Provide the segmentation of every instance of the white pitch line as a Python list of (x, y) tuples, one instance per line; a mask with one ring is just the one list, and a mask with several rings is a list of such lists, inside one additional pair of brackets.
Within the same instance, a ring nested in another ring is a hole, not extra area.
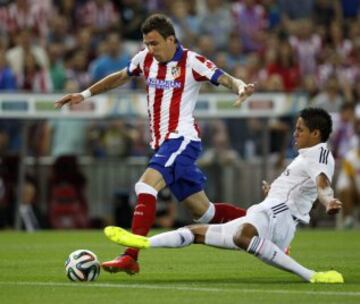
[(21, 281), (17, 282), (0, 282), (0, 285), (31, 286), (65, 287), (75, 287), (77, 288), (82, 287), (95, 288), (93, 287), (102, 288), (146, 289), (152, 289), (157, 290), (161, 289), (168, 290), (189, 291), (204, 292), (225, 292), (256, 293), (279, 294), (297, 294), (308, 295), (335, 296), (360, 297), (360, 292), (354, 291), (317, 291), (295, 290), (288, 290), (274, 289), (270, 290), (262, 289), (244, 289), (214, 288), (200, 287), (178, 286), (171, 285), (167, 286), (163, 286), (147, 284), (130, 284), (96, 283), (79, 283), (71, 282), (67, 283), (55, 282), (30, 282)]

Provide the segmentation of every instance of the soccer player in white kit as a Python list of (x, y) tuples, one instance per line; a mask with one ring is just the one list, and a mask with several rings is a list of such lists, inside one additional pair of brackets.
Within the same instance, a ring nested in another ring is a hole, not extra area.
[[(91, 96), (107, 91), (122, 85), (129, 81), (132, 77), (143, 76), (146, 84), (147, 106), (151, 136), (151, 146), (155, 151), (146, 170), (135, 186), (137, 201), (132, 220), (132, 233), (146, 236), (155, 220), (157, 193), (167, 185), (173, 194), (190, 212), (197, 223), (223, 223), (245, 215), (246, 210), (227, 203), (211, 202), (204, 192), (205, 177), (196, 165), (196, 161), (202, 150), (201, 141), (198, 128), (193, 115), (194, 109), (202, 82), (207, 81), (216, 85), (222, 85), (238, 95), (235, 106), (240, 106), (243, 101), (254, 92), (254, 84), (246, 84), (239, 79), (235, 78), (216, 67), (214, 63), (199, 54), (182, 47), (176, 38), (174, 27), (169, 19), (165, 15), (155, 14), (145, 20), (142, 26), (143, 40), (146, 48), (137, 53), (131, 60), (127, 68), (112, 74), (99, 81), (83, 92), (65, 95), (55, 103), (58, 108), (66, 104), (76, 104)], [(116, 272), (123, 271), (129, 274), (139, 273), (138, 254), (138, 249), (128, 248), (123, 255), (102, 264), (105, 271)]]
[(198, 243), (222, 248), (235, 249), (242, 249), (257, 257), (266, 263), (281, 269), (291, 272), (312, 283), (344, 283), (342, 275), (334, 270), (325, 272), (316, 272), (301, 265), (284, 252), (293, 240), (298, 223), (309, 224), (309, 214), (314, 201), (318, 198), (325, 208), (328, 214), (334, 214), (340, 211), (342, 203), (336, 198), (330, 185), (334, 172), (334, 159), (326, 143), (332, 130), (332, 123), (331, 118), (327, 112), (318, 108), (307, 108), (302, 111), (298, 117), (294, 134), (295, 144), (298, 150), (299, 154), (273, 183), (266, 189), (267, 195), (264, 201), (249, 208), (246, 216), (224, 224), (206, 225), (194, 225), (167, 232), (148, 238), (132, 234), (121, 228), (112, 226), (106, 227), (104, 231), (106, 236), (111, 240), (119, 244), (141, 248), (155, 248), (159, 247), (176, 248), (187, 246), (193, 243)]

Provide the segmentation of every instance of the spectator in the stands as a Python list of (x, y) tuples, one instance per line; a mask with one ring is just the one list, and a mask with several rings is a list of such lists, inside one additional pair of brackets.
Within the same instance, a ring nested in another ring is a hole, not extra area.
[(130, 59), (130, 56), (122, 44), (122, 40), (117, 32), (110, 32), (106, 38), (106, 48), (107, 52), (96, 59), (91, 64), (90, 72), (92, 81), (95, 82), (114, 72), (122, 69), (127, 66)]
[(142, 40), (142, 36), (140, 28), (142, 23), (147, 17), (148, 13), (146, 6), (147, 1), (135, 0), (123, 0), (121, 1), (115, 1), (120, 15), (119, 22), (121, 26), (121, 31), (123, 38), (132, 42)]
[(355, 109), (354, 104), (350, 103), (344, 103), (341, 107), (339, 113), (334, 114), (332, 115), (333, 121), (333, 131), (329, 140), (332, 152), (336, 160), (337, 159), (342, 159), (348, 151), (355, 147), (356, 145), (354, 127)]
[(300, 75), (299, 66), (293, 49), (290, 43), (287, 40), (281, 39), (275, 51), (274, 61), (268, 64), (266, 68), (267, 74), (269, 79), (275, 75), (279, 76), (282, 83), (282, 87), (284, 91), (288, 92), (292, 92), (298, 88), (301, 80)]
[(64, 51), (62, 43), (54, 42), (53, 43), (49, 43), (48, 46), (47, 50), (49, 59), (49, 71), (51, 79), (53, 86), (53, 91), (55, 92), (59, 92), (64, 89), (66, 80), (66, 71), (64, 66), (63, 57)]
[[(255, 0), (245, 0), (243, 1), (239, 1), (234, 4), (232, 9), (235, 22), (235, 32), (239, 33), (243, 46), (245, 52), (259, 52), (263, 50), (265, 45), (266, 39), (266, 35), (265, 30), (267, 26), (266, 22), (265, 13), (264, 7), (256, 2)], [(225, 37), (226, 33), (224, 34), (220, 34), (220, 36)], [(215, 22), (214, 25), (218, 25)]]
[(291, 33), (289, 40), (296, 53), (299, 64), (301, 75), (303, 77), (307, 75), (315, 74), (317, 66), (317, 59), (320, 53), (321, 49), (321, 38), (319, 34), (315, 32), (311, 20), (305, 19), (297, 20), (294, 25), (294, 29)]
[(91, 81), (91, 77), (89, 72), (88, 69), (88, 63), (86, 50), (80, 49), (78, 49), (71, 53), (69, 60), (69, 64), (66, 67), (66, 71), (67, 79), (69, 79), (76, 82), (80, 90), (82, 90), (90, 85)]
[(22, 29), (17, 35), (17, 42), (14, 47), (7, 50), (6, 55), (9, 65), (12, 69), (17, 77), (21, 76), (23, 72), (25, 63), (25, 54), (30, 53), (35, 57), (36, 61), (40, 66), (42, 68), (47, 68), (49, 60), (45, 49), (39, 45), (34, 42), (34, 36), (30, 29)]
[(28, 29), (33, 33), (39, 38), (45, 40), (46, 36), (48, 32), (48, 24), (52, 14), (52, 6), (44, 4), (45, 1), (38, 2), (27, 0), (15, 0), (10, 3), (7, 8), (7, 31), (11, 37), (17, 37), (20, 31)]
[(100, 37), (105, 34), (110, 30), (115, 29), (120, 29), (119, 20), (119, 13), (111, 0), (90, 0), (81, 4), (77, 12), (77, 23), (82, 27), (89, 27), (92, 33), (98, 37)]
[(7, 63), (4, 50), (0, 49), (0, 91), (11, 91), (16, 89), (17, 88), (16, 79), (14, 74), (12, 70)]
[(188, 47), (192, 45), (196, 39), (199, 32), (199, 27), (200, 25), (199, 18), (190, 14), (190, 7), (191, 3), (189, 1), (181, 0), (176, 0), (171, 2), (170, 9), (170, 13), (169, 17), (172, 19), (177, 37), (184, 46)]
[(225, 50), (227, 43), (227, 38), (233, 30), (233, 21), (230, 10), (228, 4), (220, 0), (205, 0), (206, 8), (205, 13), (199, 16), (199, 20), (200, 24), (199, 29), (199, 35), (207, 35), (212, 36), (214, 40), (215, 48), (219, 50)]
[(53, 90), (53, 86), (51, 77), (47, 68), (41, 66), (34, 54), (30, 52), (24, 53), (24, 64), (22, 73), (17, 78), (18, 82), (18, 86), (21, 90), (39, 93), (48, 93)]
[(314, 97), (313, 102), (313, 106), (322, 108), (323, 109), (330, 113), (338, 113), (343, 103), (343, 98), (340, 94), (339, 88), (339, 84), (338, 79), (334, 76), (330, 76), (326, 82), (325, 86), (324, 91), (320, 91), (318, 95)]

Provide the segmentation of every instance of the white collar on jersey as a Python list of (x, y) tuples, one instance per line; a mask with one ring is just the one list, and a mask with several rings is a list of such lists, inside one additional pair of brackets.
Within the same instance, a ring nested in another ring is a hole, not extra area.
[(310, 147), (304, 148), (298, 150), (299, 154), (303, 155), (308, 153), (309, 152), (313, 151), (322, 147), (325, 149), (328, 149), (327, 143), (326, 142), (322, 142), (320, 143)]

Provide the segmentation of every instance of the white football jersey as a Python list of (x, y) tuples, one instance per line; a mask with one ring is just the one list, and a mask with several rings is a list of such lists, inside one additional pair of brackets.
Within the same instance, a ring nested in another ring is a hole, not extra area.
[(288, 207), (292, 215), (296, 217), (305, 223), (309, 223), (310, 219), (309, 213), (315, 200), (317, 199), (317, 191), (316, 178), (322, 173), (324, 173), (331, 183), (334, 172), (335, 164), (334, 159), (326, 143), (321, 143), (308, 148), (300, 149), (299, 154), (289, 165), (283, 172), (271, 185), (270, 191), (265, 199), (262, 203), (271, 206), (282, 203), (285, 203)]
[(134, 76), (138, 76), (143, 75), (146, 82), (147, 104), (151, 134), (151, 145), (153, 149), (157, 149), (163, 141), (169, 138), (176, 138), (182, 136), (199, 141), (199, 130), (195, 122), (193, 114), (202, 81), (209, 81), (216, 85), (218, 84), (217, 80), (224, 72), (217, 68), (214, 63), (199, 54), (183, 48), (179, 45), (172, 60), (166, 63), (160, 63), (145, 49), (136, 54), (131, 60), (127, 70), (129, 75)]

